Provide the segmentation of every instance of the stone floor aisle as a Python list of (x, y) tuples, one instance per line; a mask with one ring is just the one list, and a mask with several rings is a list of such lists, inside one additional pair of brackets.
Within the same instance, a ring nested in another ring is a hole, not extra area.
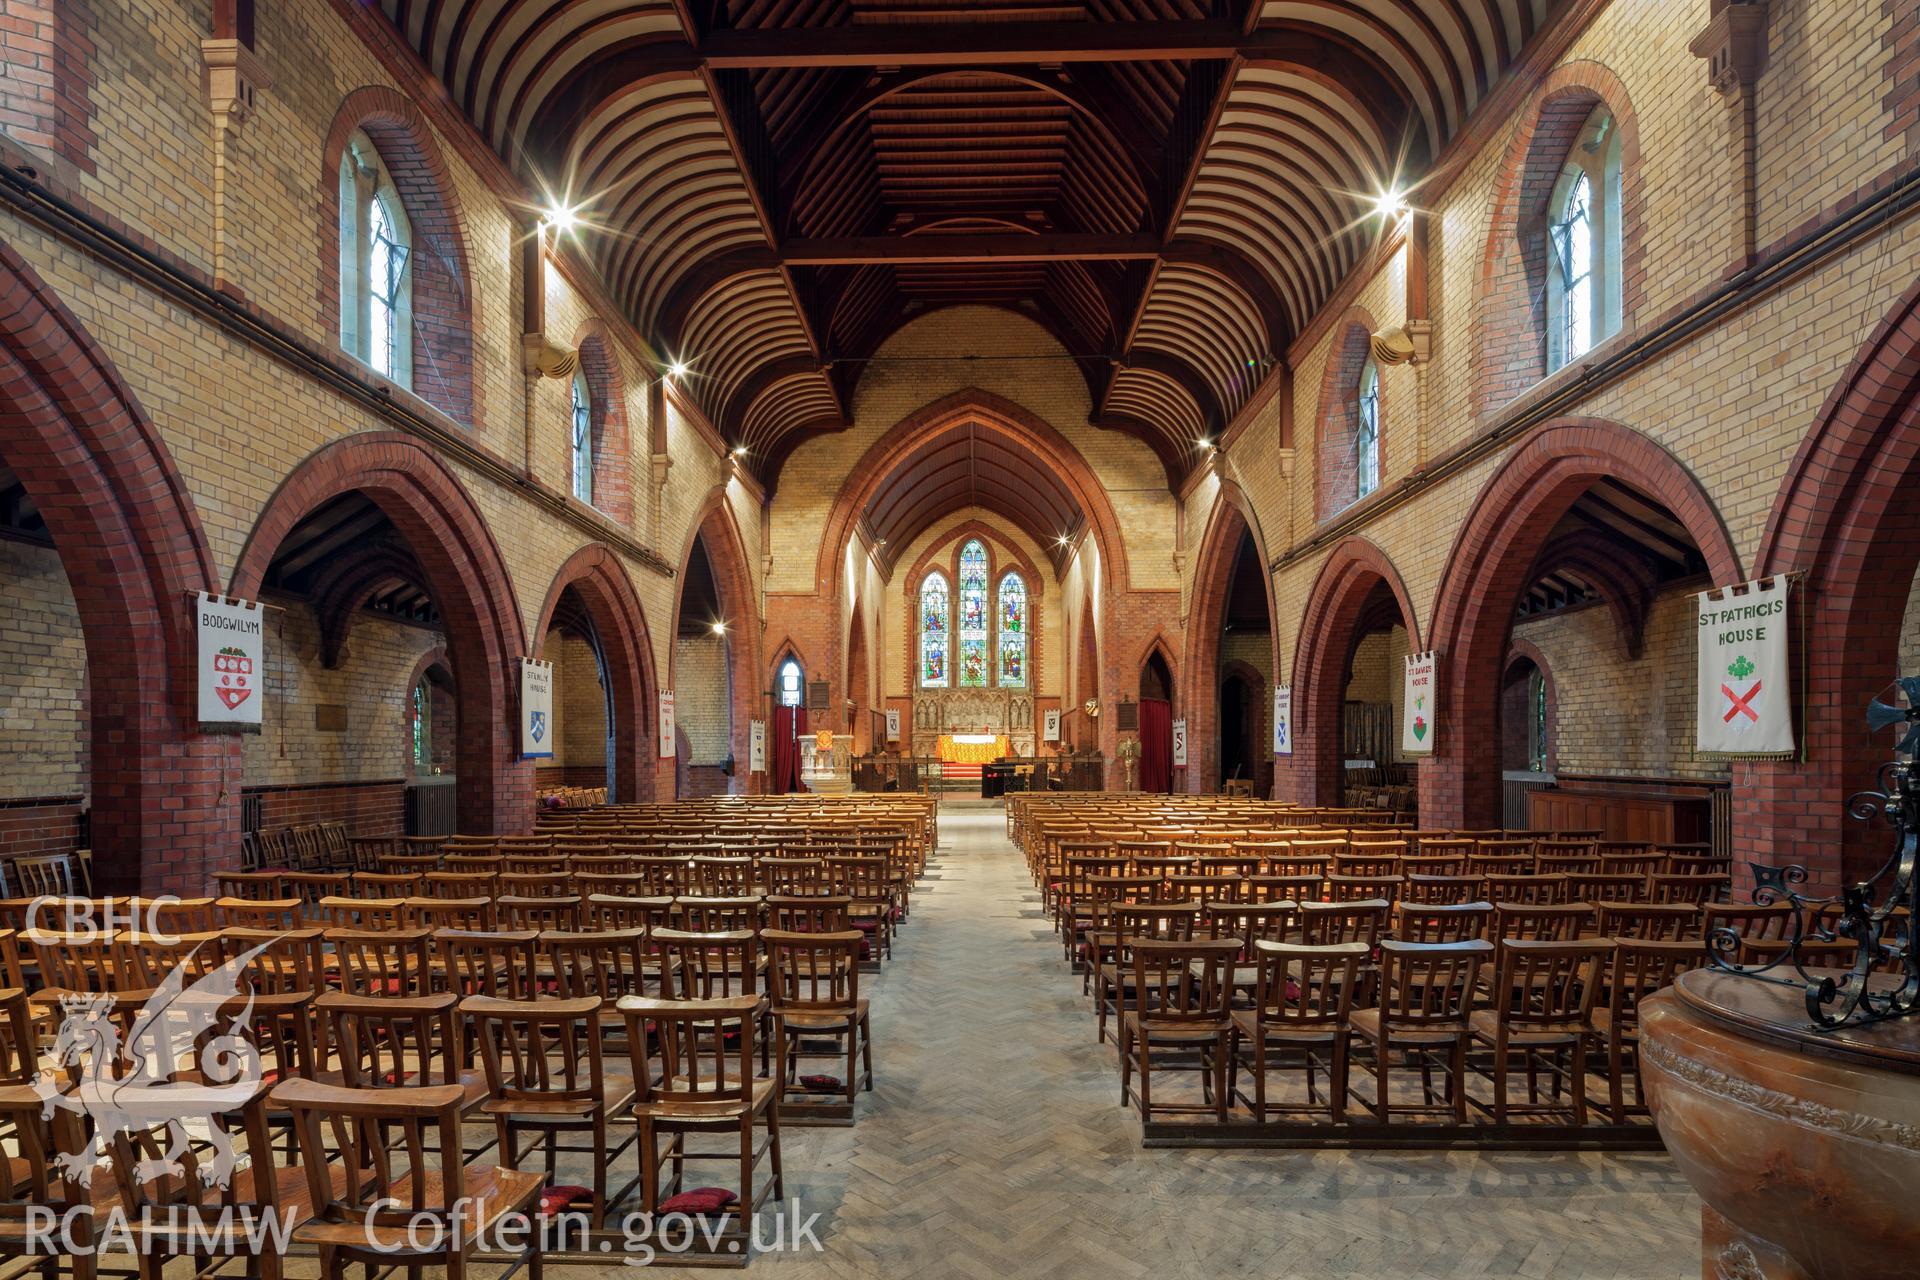
[(1044, 920), (997, 803), (972, 801), (942, 806), (943, 847), (886, 971), (870, 984), (878, 1082), (853, 1129), (788, 1130), (785, 1143), (788, 1197), (816, 1214), (824, 1252), (760, 1254), (748, 1272), (784, 1277), (999, 1278), (1267, 1277), (1625, 1277), (1667, 1280), (1698, 1276), (1698, 1203), (1665, 1155), (1145, 1151), (1137, 1121), (1120, 1107), (1111, 1048), (1095, 1044), (1092, 1018)]

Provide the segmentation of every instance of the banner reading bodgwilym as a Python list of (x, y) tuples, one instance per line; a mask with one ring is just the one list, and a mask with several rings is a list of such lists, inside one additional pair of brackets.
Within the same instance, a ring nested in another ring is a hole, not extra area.
[(1788, 579), (1778, 578), (1705, 591), (1696, 596), (1698, 620), (1696, 750), (1701, 755), (1781, 758), (1794, 755), (1791, 688), (1788, 665)]

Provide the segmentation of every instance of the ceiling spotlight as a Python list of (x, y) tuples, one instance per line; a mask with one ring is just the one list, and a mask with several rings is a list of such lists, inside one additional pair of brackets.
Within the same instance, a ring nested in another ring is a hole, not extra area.
[(578, 212), (573, 206), (558, 204), (545, 211), (542, 219), (543, 225), (552, 230), (557, 234), (562, 234), (573, 230), (578, 223)]
[(1376, 197), (1374, 209), (1377, 214), (1385, 218), (1395, 218), (1406, 212), (1408, 207), (1403, 193), (1395, 186), (1389, 186)]
[(746, 457), (748, 451), (745, 445), (735, 445), (731, 451), (731, 456), (737, 459)]
[(669, 376), (677, 380), (685, 377), (688, 370), (687, 365), (682, 361), (674, 361), (670, 366), (668, 370)]
[(1064, 547), (1070, 543), (1070, 539), (1068, 535), (1063, 533), (1056, 538), (1057, 545)]
[(1198, 448), (1203, 449), (1209, 449), (1213, 447), (1213, 442), (1210, 437), (1203, 437), (1198, 439), (1196, 443)]
[(716, 635), (724, 635), (727, 630), (727, 623), (724, 621), (714, 621), (711, 625), (712, 632)]

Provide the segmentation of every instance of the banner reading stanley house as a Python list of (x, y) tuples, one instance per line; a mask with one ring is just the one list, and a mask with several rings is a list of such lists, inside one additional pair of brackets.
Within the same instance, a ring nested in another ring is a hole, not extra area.
[(1757, 582), (1698, 593), (1697, 750), (1701, 754), (1751, 756), (1787, 756), (1795, 752), (1788, 666), (1788, 581), (1781, 577), (1764, 586)]

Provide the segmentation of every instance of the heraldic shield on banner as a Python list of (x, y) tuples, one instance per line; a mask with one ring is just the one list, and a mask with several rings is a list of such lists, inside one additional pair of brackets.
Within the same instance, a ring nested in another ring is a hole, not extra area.
[(1696, 748), (1701, 755), (1777, 757), (1794, 753), (1791, 688), (1788, 664), (1789, 617), (1787, 579), (1779, 578), (1697, 594), (1698, 629)]

